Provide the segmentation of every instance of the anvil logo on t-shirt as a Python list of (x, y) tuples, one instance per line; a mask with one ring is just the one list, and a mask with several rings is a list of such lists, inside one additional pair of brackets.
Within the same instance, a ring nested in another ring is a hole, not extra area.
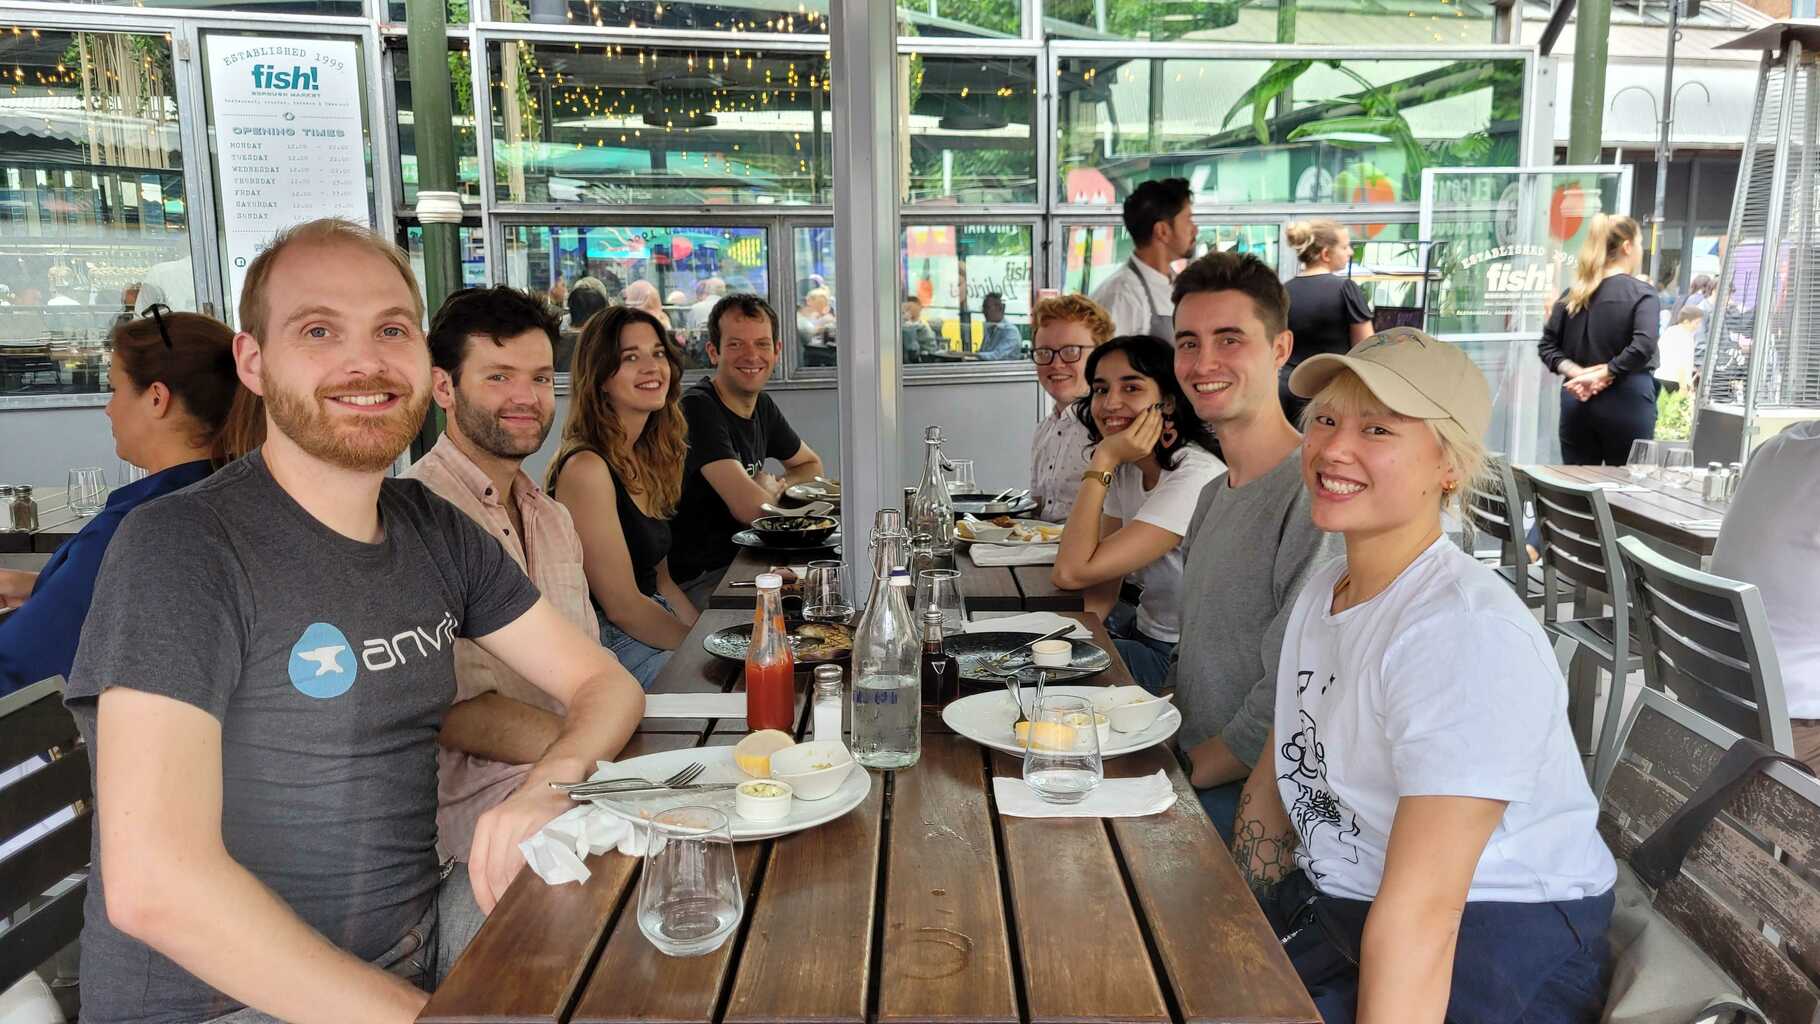
[(327, 622), (311, 623), (293, 646), (288, 666), (289, 678), (299, 691), (312, 698), (328, 699), (340, 696), (351, 688), (358, 677), (360, 664), (373, 671), (383, 671), (405, 663), (412, 657), (429, 657), (432, 651), (440, 652), (453, 643), (459, 625), (451, 613), (445, 612), (440, 622), (428, 630), (420, 626), (391, 636), (368, 639), (361, 644), (357, 664), (352, 646), (343, 630)]

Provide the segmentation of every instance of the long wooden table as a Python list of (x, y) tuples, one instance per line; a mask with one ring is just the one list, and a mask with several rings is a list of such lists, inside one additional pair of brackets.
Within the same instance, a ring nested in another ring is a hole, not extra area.
[[(1117, 820), (1000, 818), (989, 780), (1020, 774), (1018, 759), (994, 754), (925, 720), (921, 762), (911, 769), (873, 775), (872, 794), (859, 808), (830, 824), (779, 839), (739, 844), (736, 856), (747, 906), (739, 931), (718, 952), (692, 959), (664, 958), (642, 935), (635, 920), (637, 860), (611, 853), (591, 858), (589, 882), (552, 888), (527, 871), (518, 878), (419, 1019), (434, 1024), (489, 1022), (843, 1022), (1318, 1021), (1317, 1013), (1170, 752), (1160, 747), (1107, 762), (1110, 778), (1166, 771), (1179, 795), (1175, 806), (1158, 816)], [(653, 686), (658, 692), (738, 689), (740, 669), (700, 650), (702, 634), (745, 619), (750, 611), (709, 609)], [(734, 742), (747, 731), (742, 720), (647, 721), (622, 756)], [(1128, 682), (1129, 676), (1097, 617), (1075, 612), (1116, 662), (1101, 682)]]
[(1726, 515), (1730, 503), (1708, 501), (1695, 492), (1654, 481), (1637, 484), (1631, 480), (1625, 467), (1546, 465), (1520, 468), (1537, 471), (1577, 484), (1619, 484), (1626, 488), (1641, 486), (1643, 490), (1609, 489), (1606, 494), (1614, 522), (1620, 526), (1705, 558), (1713, 553), (1719, 532), (1718, 525), (1684, 525), (1691, 523), (1716, 523)]
[[(967, 607), (975, 611), (1081, 611), (1084, 606), (1081, 592), (1057, 588), (1051, 580), (1051, 566), (988, 567), (976, 565), (964, 551), (955, 555), (955, 567), (962, 571), (961, 588)], [(751, 586), (734, 587), (734, 582), (749, 583), (757, 574), (785, 565), (801, 566), (828, 553), (820, 550), (798, 554), (782, 552), (760, 554), (742, 548), (709, 600), (709, 608), (753, 608), (756, 594)], [(848, 585), (859, 589), (868, 586), (862, 566)]]

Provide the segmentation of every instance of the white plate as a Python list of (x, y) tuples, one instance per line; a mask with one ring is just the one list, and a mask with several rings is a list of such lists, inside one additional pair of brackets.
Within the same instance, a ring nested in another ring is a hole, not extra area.
[[(1003, 540), (987, 541), (971, 540), (962, 534), (957, 523), (956, 538), (965, 543), (981, 543), (997, 546), (1021, 546), (1059, 543), (1059, 539), (1047, 541), (1037, 539), (1025, 540), (1010, 536)], [(1048, 523), (1038, 520), (1026, 518), (1018, 518), (1013, 521), (1020, 524), (1041, 525), (1059, 529), (1063, 524)], [(990, 526), (990, 516), (981, 521)]]
[[(793, 800), (790, 813), (783, 818), (761, 822), (748, 821), (734, 814), (735, 791), (731, 789), (705, 794), (673, 793), (636, 798), (598, 799), (593, 803), (609, 812), (636, 821), (672, 806), (707, 805), (727, 813), (734, 841), (766, 839), (812, 828), (843, 816), (865, 800), (872, 784), (869, 772), (855, 763), (845, 781), (830, 797), (815, 801)], [(670, 750), (621, 761), (605, 771), (597, 771), (588, 781), (633, 777), (663, 780), (689, 764), (700, 763), (706, 767), (695, 783), (741, 782), (750, 778), (736, 766), (731, 745)]]
[(838, 490), (825, 485), (811, 482), (806, 482), (789, 486), (785, 491), (786, 496), (800, 502), (808, 502), (826, 500), (838, 503), (840, 499), (840, 494)]
[[(942, 720), (953, 731), (984, 746), (1021, 757), (1025, 749), (1017, 741), (1012, 729), (1016, 716), (1007, 692), (1001, 689), (973, 695), (952, 702), (943, 711)], [(1176, 732), (1182, 721), (1181, 713), (1171, 704), (1149, 728), (1134, 734), (1113, 732), (1108, 743), (1101, 751), (1102, 758), (1110, 758), (1147, 749), (1168, 739)], [(1100, 686), (1052, 686), (1045, 687), (1045, 694), (1076, 696), (1091, 700), (1107, 688)], [(1028, 708), (1035, 698), (1035, 687), (1023, 688), (1021, 698)]]

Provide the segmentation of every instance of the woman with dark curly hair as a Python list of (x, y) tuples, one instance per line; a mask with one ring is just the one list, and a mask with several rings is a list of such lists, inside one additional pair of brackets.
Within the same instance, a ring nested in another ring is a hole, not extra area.
[(681, 492), (687, 429), (680, 407), (682, 369), (680, 353), (656, 317), (640, 309), (618, 305), (592, 316), (583, 332), (575, 356), (571, 405), (560, 449), (547, 475), (547, 491), (569, 509), (582, 541), (585, 571), (600, 623), (602, 642), (643, 685), (648, 687), (697, 619), (697, 613), (669, 573), (670, 525)]
[[(1150, 689), (1160, 687), (1179, 636), (1183, 540), (1202, 488), (1226, 469), (1215, 453), (1215, 440), (1176, 380), (1172, 345), (1146, 334), (1117, 337), (1092, 349), (1085, 371), (1091, 392), (1074, 407), (1094, 447), (1064, 531), (1052, 577), (1058, 587), (1086, 591), (1086, 608), (1108, 617), (1108, 627), (1136, 682)], [(1143, 590), (1134, 610), (1114, 612), (1122, 582), (1128, 579)]]

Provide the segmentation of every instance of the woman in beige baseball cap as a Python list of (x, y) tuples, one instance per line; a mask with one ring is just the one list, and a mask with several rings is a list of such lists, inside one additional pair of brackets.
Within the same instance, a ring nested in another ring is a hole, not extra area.
[(1316, 526), (1344, 535), (1346, 556), (1311, 569), (1289, 618), (1279, 664), (1273, 737), (1241, 797), (1234, 852), (1255, 883), (1275, 882), (1259, 896), (1326, 1021), (1381, 1020), (1573, 1022), (1597, 1018), (1616, 865), (1596, 830), (1596, 806), (1568, 726), (1564, 683), (1546, 636), (1511, 588), (1443, 535), (1442, 506), (1480, 471), (1491, 404), (1486, 379), (1460, 349), (1410, 328), (1378, 333), (1346, 354), (1310, 357), (1290, 378), (1290, 388), (1306, 399), (1302, 464)]

